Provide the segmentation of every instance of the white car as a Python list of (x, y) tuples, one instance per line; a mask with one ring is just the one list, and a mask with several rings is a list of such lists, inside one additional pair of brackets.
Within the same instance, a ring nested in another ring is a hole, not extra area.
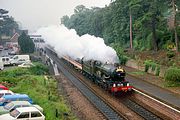
[(4, 65), (2, 61), (0, 59), (0, 70), (4, 70)]
[(0, 98), (5, 95), (13, 95), (14, 93), (10, 90), (0, 90)]
[(23, 63), (17, 66), (20, 67), (31, 67), (35, 65), (30, 62), (26, 62), (24, 63)]
[(4, 65), (10, 65), (10, 57), (1, 57), (0, 59), (1, 59)]
[(11, 101), (11, 102), (7, 104), (4, 106), (0, 106), (0, 115), (8, 113), (12, 111), (17, 108), (22, 107), (35, 107), (39, 110), (41, 111), (39, 112), (43, 112), (43, 108), (38, 105), (34, 104), (31, 104), (27, 101)]
[(16, 55), (16, 52), (14, 51), (12, 51), (7, 54), (11, 55)]
[(45, 120), (45, 116), (35, 107), (19, 107), (21, 108), (17, 108), (9, 113), (1, 115), (0, 116), (0, 120)]

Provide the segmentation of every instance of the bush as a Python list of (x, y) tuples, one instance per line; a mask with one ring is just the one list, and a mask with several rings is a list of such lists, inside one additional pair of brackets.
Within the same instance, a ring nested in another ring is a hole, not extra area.
[(120, 63), (121, 65), (125, 65), (128, 60), (128, 57), (124, 55), (120, 55), (122, 56), (119, 56)]
[(31, 73), (35, 75), (42, 75), (48, 73), (48, 67), (43, 65), (44, 64), (36, 63), (35, 66), (33, 66), (29, 68)]
[(0, 77), (8, 77), (6, 78), (11, 77), (18, 77), (25, 74), (30, 74), (30, 73), (26, 68), (22, 69), (23, 68), (15, 67), (17, 68), (13, 68), (8, 70), (3, 70), (5, 71), (0, 72)]
[(145, 72), (149, 72), (148, 71), (151, 66), (151, 62), (153, 61), (149, 60), (147, 60), (144, 62), (145, 66)]
[(165, 74), (165, 80), (167, 81), (180, 82), (180, 69), (171, 67), (171, 68), (168, 69)]
[(169, 59), (175, 56), (175, 53), (172, 51), (168, 51), (167, 54), (167, 56)]
[(160, 72), (160, 65), (157, 65), (157, 67), (155, 75), (158, 76), (159, 76)]
[(145, 70), (143, 71), (148, 72), (149, 69), (151, 68), (154, 73), (155, 71), (155, 75), (158, 76), (159, 76), (160, 72), (160, 65), (157, 64), (151, 60), (147, 60), (144, 62), (145, 66)]

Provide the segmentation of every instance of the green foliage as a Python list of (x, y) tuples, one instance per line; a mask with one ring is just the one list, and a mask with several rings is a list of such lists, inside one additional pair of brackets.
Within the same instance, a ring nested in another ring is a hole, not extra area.
[(35, 64), (37, 65), (29, 68), (24, 68), (16, 67), (11, 69), (5, 70), (0, 72), (0, 80), (4, 82), (10, 83), (11, 84), (16, 85), (18, 82), (19, 81), (23, 80), (26, 75), (43, 75), (48, 73), (48, 68), (42, 64), (38, 63)]
[(122, 48), (119, 44), (111, 44), (111, 48), (112, 47), (115, 49), (120, 61), (121, 66), (122, 65), (125, 65), (129, 58), (125, 55), (124, 56), (124, 52)]
[(167, 56), (169, 59), (175, 56), (175, 52), (170, 50), (170, 51), (167, 52)]
[[(6, 82), (11, 84), (8, 86), (13, 92), (20, 93), (28, 94), (33, 100), (35, 103), (36, 104), (40, 105), (43, 108), (45, 116), (46, 116), (46, 120), (59, 120), (59, 119), (63, 120), (64, 118), (63, 113), (70, 113), (70, 110), (65, 103), (65, 100), (61, 97), (59, 96), (57, 86), (57, 81), (52, 78), (51, 79), (48, 75), (48, 79), (45, 79), (45, 77), (41, 75), (33, 75), (36, 74), (38, 70), (36, 69), (31, 70), (31, 68), (13, 68), (15, 69), (11, 69), (0, 72), (0, 82)], [(76, 119), (70, 114), (67, 119), (72, 119), (70, 120)], [(47, 72), (42, 65), (37, 65), (40, 66), (41, 66), (43, 73)], [(56, 118), (56, 110), (58, 115)]]
[(149, 69), (151, 68), (152, 71), (155, 72), (156, 77), (157, 76), (159, 76), (160, 72), (160, 65), (159, 65), (151, 60), (147, 60), (144, 62), (145, 66), (145, 70), (143, 71), (148, 72)]
[(179, 72), (180, 74), (180, 69), (178, 68), (174, 68), (172, 67), (168, 69), (165, 73), (165, 80), (167, 81), (176, 82), (180, 82), (180, 76)]
[(158, 76), (159, 76), (160, 72), (160, 65), (157, 65), (156, 71), (155, 75)]
[(128, 57), (124, 55), (120, 55), (122, 56), (119, 56), (120, 63), (121, 65), (125, 65), (128, 60)]
[(17, 23), (14, 19), (14, 18), (9, 16), (9, 15), (6, 14), (9, 12), (3, 9), (1, 9), (0, 13), (2, 16), (3, 20), (0, 20), (0, 36), (3, 35), (9, 36), (13, 36), (14, 34), (14, 30), (18, 31), (19, 29), (19, 27)]
[(128, 72), (128, 74), (137, 75), (144, 75), (144, 72), (143, 71), (139, 71), (137, 72)]
[(144, 62), (145, 66), (145, 72), (149, 72), (148, 71), (151, 65), (151, 60), (147, 60)]
[(157, 64), (153, 62), (151, 63), (152, 71), (155, 71), (156, 67)]
[(21, 36), (20, 34), (20, 37), (18, 39), (18, 43), (20, 46), (21, 53), (33, 53), (35, 48), (35, 46), (31, 38), (23, 32)]
[[(59, 97), (57, 89), (57, 82), (53, 79), (51, 78), (48, 80), (45, 81), (49, 83), (45, 85), (44, 84), (44, 77), (42, 76), (33, 76), (29, 75), (24, 77), (23, 80), (19, 81), (17, 86), (11, 88), (12, 91), (19, 93), (23, 93), (27, 94), (36, 102), (34, 103), (39, 105), (44, 109), (44, 113), (45, 115), (47, 120), (56, 120), (63, 119), (63, 117), (62, 115), (64, 112), (69, 113), (70, 109), (65, 105), (65, 101), (61, 98)], [(59, 112), (59, 114), (57, 118), (55, 112), (56, 108)], [(50, 94), (47, 92), (50, 91)], [(49, 98), (51, 99), (48, 99)]]
[[(167, 15), (168, 11), (172, 9), (171, 1), (169, 0), (141, 0), (115, 0), (110, 3), (110, 5), (103, 8), (99, 8), (93, 7), (89, 9), (82, 5), (76, 6), (74, 14), (69, 17), (65, 16), (61, 19), (61, 23), (65, 25), (66, 27), (75, 29), (79, 35), (89, 34), (104, 38), (106, 44), (121, 44), (121, 47), (125, 48), (129, 47), (129, 18), (130, 14), (132, 15), (133, 37), (133, 43), (134, 49), (141, 50), (151, 50), (163, 49), (166, 44), (168, 40), (174, 42), (174, 32), (170, 31), (167, 24), (167, 21), (172, 14), (171, 12)], [(176, 1), (176, 6), (179, 6), (179, 2)], [(177, 32), (180, 33), (180, 31), (177, 27)], [(179, 14), (176, 15), (179, 17)]]
[(21, 76), (25, 74), (30, 75), (31, 74), (27, 69), (27, 68), (22, 69), (22, 68), (21, 68), (18, 67), (14, 68), (6, 70), (0, 72), (0, 77), (5, 77), (10, 78), (17, 77)]
[(29, 70), (32, 74), (37, 75), (42, 75), (48, 73), (48, 67), (43, 65), (44, 64), (38, 63), (36, 63), (35, 66), (30, 67)]

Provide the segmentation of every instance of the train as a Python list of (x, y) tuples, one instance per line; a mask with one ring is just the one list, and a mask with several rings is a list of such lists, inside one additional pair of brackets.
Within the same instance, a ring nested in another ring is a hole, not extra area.
[[(64, 56), (60, 59), (62, 59), (67, 63), (74, 67), (76, 69), (80, 71), (81, 71), (81, 73), (89, 78), (95, 83), (104, 89), (108, 91), (109, 91), (114, 94), (114, 93), (123, 92), (130, 92), (133, 90), (133, 86), (131, 86), (129, 82), (125, 80), (126, 74), (126, 73), (122, 66), (116, 63), (115, 64), (107, 63), (103, 63), (97, 60), (87, 60), (84, 58), (76, 60), (72, 59), (73, 58), (66, 56)], [(52, 51), (50, 52), (57, 56), (57, 54)]]

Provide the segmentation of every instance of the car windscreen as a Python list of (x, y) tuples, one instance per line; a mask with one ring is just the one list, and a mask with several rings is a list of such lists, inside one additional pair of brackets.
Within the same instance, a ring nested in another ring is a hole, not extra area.
[(11, 112), (10, 113), (11, 116), (15, 118), (21, 113), (19, 111), (15, 109), (16, 110), (14, 110)]
[(5, 105), (4, 108), (4, 109), (9, 110), (15, 105), (13, 103), (9, 103)]

